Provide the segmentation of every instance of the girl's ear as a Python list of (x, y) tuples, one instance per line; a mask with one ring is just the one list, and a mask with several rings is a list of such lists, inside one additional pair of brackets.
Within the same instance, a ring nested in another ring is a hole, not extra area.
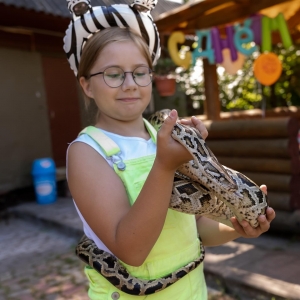
[(80, 77), (79, 82), (83, 90), (87, 97), (92, 98), (93, 98), (92, 88), (91, 87), (90, 80), (88, 80), (84, 77)]

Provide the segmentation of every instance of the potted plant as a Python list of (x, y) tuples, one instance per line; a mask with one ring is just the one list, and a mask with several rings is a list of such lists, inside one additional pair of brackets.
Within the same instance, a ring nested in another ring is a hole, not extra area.
[(175, 70), (177, 67), (170, 57), (162, 57), (158, 59), (157, 63), (154, 68), (154, 80), (156, 87), (157, 90), (160, 95), (164, 97), (173, 95), (176, 91), (176, 87)]

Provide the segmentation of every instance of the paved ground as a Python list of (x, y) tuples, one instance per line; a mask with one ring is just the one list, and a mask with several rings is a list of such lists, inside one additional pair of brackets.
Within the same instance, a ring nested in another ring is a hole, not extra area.
[[(74, 248), (78, 238), (74, 236), (69, 236), (56, 230), (49, 229), (42, 224), (35, 224), (31, 222), (17, 218), (9, 218), (8, 222), (0, 222), (0, 234), (1, 238), (0, 243), (0, 300), (32, 300), (43, 299), (50, 300), (54, 299), (59, 300), (65, 299), (82, 300), (87, 300), (87, 281), (83, 272), (84, 263), (83, 265), (74, 254)], [(234, 298), (227, 296), (220, 290), (210, 289), (210, 299), (234, 300)]]
[[(10, 211), (10, 216), (7, 221), (0, 221), (0, 300), (79, 299), (88, 299), (86, 292), (87, 282), (83, 272), (83, 265), (74, 254), (74, 247), (82, 233), (81, 225), (70, 198), (65, 198), (45, 207), (32, 202), (19, 205)], [(268, 235), (264, 235), (260, 238), (253, 240), (240, 239), (220, 247), (206, 249), (205, 269), (207, 282), (210, 289), (210, 299), (217, 300), (263, 300), (300, 299), (300, 241), (298, 236), (294, 236), (294, 239)]]
[(7, 223), (0, 221), (0, 234), (1, 238), (0, 243), (0, 299), (7, 300), (68, 299), (88, 299), (86, 295), (86, 280), (82, 271), (83, 266), (74, 254), (74, 246), (77, 241), (76, 237), (68, 236), (55, 230), (50, 230), (42, 225), (33, 224), (25, 220), (10, 218)]

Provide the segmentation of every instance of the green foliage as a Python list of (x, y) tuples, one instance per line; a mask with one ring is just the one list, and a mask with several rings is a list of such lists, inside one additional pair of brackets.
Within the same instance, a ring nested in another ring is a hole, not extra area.
[(235, 75), (231, 76), (225, 73), (219, 77), (220, 95), (223, 111), (252, 109), (262, 107), (262, 100), (265, 100), (265, 108), (274, 108), (280, 106), (300, 105), (300, 45), (296, 45), (287, 50), (283, 48), (283, 46), (279, 44), (273, 48), (272, 52), (276, 53), (281, 61), (283, 69), (282, 74), (276, 83), (269, 87), (261, 86), (253, 75), (253, 64), (255, 59), (259, 54), (255, 53), (247, 58), (242, 69)]
[(261, 106), (262, 97), (262, 92), (260, 84), (258, 83), (253, 74), (253, 66), (254, 56), (250, 56), (246, 58), (246, 59), (242, 69), (238, 71), (236, 75), (231, 75), (227, 74), (225, 70), (221, 67), (218, 68), (219, 78), (220, 99), (221, 101), (222, 111), (241, 110), (245, 110), (250, 109), (257, 108)]
[(180, 89), (186, 93), (187, 97), (187, 101), (192, 103), (187, 103), (187, 107), (191, 106), (195, 109), (202, 107), (202, 101), (205, 100), (204, 80), (202, 60), (198, 60), (195, 66), (190, 68), (187, 70), (181, 69), (183, 68), (178, 68), (177, 71), (176, 79), (179, 84)]
[(162, 58), (162, 57), (158, 59), (157, 63), (154, 67), (154, 71), (156, 75), (161, 75), (159, 76), (174, 74), (177, 67), (173, 61), (170, 57), (168, 57)]

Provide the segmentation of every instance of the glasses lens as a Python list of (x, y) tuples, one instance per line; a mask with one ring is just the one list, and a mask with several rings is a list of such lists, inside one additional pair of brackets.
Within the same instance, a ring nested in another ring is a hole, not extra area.
[(124, 78), (124, 72), (121, 68), (115, 67), (110, 67), (105, 70), (103, 76), (104, 74), (104, 79), (107, 85), (108, 85), (111, 87), (118, 87), (121, 85), (122, 85)]
[(140, 86), (145, 86), (149, 85), (152, 81), (152, 71), (148, 67), (144, 67), (143, 66), (136, 68), (133, 72), (133, 77), (137, 85), (138, 84)]

